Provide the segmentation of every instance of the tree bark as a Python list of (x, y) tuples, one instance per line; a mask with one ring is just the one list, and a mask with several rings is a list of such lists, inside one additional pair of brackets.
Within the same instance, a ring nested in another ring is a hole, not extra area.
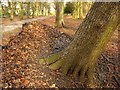
[(34, 18), (36, 15), (35, 16), (36, 6), (35, 2), (33, 2), (31, 3), (32, 11), (32, 17)]
[(35, 2), (35, 16), (38, 17), (39, 15), (39, 2)]
[(79, 16), (80, 19), (83, 19), (84, 15), (83, 17), (83, 6), (82, 2), (79, 2), (80, 4)]
[(27, 17), (30, 18), (30, 2), (27, 2)]
[(49, 15), (50, 3), (46, 2), (45, 3), (45, 15), (48, 16)]
[(5, 6), (1, 5), (0, 9), (1, 7), (2, 9), (2, 17), (5, 17), (5, 13), (6, 15), (5, 10)]
[(92, 2), (83, 2), (82, 6), (83, 5), (84, 6), (82, 10), (83, 11), (83, 15), (84, 17), (83, 18), (86, 16), (92, 4)]
[(8, 0), (8, 5), (10, 12), (10, 20), (13, 20), (14, 16), (14, 2), (9, 2)]
[(68, 47), (64, 50), (60, 52), (59, 53), (45, 59), (44, 60), (49, 64), (51, 69), (56, 70), (56, 69), (60, 69), (61, 72), (66, 75), (68, 73), (70, 73), (74, 75), (75, 76), (79, 76), (80, 80), (82, 81), (86, 80), (85, 79), (86, 76), (88, 81), (88, 86), (91, 87), (93, 86), (93, 82), (94, 74), (95, 63), (97, 62), (97, 58), (99, 57), (102, 52), (102, 51), (110, 38), (113, 32), (117, 27), (120, 22), (120, 14), (118, 13), (119, 3), (111, 2), (95, 2), (86, 17), (82, 23), (79, 27), (77, 31), (74, 39)]
[(23, 19), (24, 13), (23, 7), (24, 9), (23, 5), (24, 3), (23, 2), (19, 2), (20, 6), (20, 10), (19, 15), (21, 18), (22, 19)]
[(74, 7), (73, 14), (73, 18), (79, 18), (78, 12), (79, 14), (79, 8), (78, 3), (80, 2), (73, 2)]
[(64, 23), (63, 19), (64, 7), (64, 3), (62, 2), (56, 2), (56, 27), (59, 28), (63, 27)]
[(82, 19), (83, 19), (83, 3), (81, 2), (74, 2), (74, 7), (73, 14), (73, 18)]

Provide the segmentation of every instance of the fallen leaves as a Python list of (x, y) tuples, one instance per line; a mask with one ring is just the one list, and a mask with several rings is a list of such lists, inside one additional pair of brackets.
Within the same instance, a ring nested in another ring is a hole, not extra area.
[[(37, 85), (34, 83), (39, 81), (33, 80), (33, 78), (26, 79), (27, 76), (31, 76), (32, 77), (35, 75), (37, 75), (39, 69), (37, 69), (37, 65), (38, 63), (36, 59), (36, 58), (40, 58), (45, 57), (60, 50), (68, 44), (71, 40), (66, 38), (64, 38), (66, 35), (61, 35), (60, 31), (49, 26), (38, 23), (40, 22), (35, 21), (33, 22), (24, 24), (22, 29), (23, 29), (19, 34), (13, 37), (11, 37), (6, 47), (2, 49), (2, 64), (3, 68), (2, 75), (3, 75), (2, 79), (2, 83), (4, 83), (3, 87), (7, 88), (10, 87), (14, 88), (27, 87), (33, 85), (33, 86)], [(43, 77), (47, 77), (46, 76), (43, 72), (42, 75)], [(43, 85), (44, 85), (46, 86), (47, 85), (43, 83)], [(61, 46), (61, 43), (65, 43), (63, 44)], [(62, 39), (61, 36), (63, 36), (63, 37)], [(57, 46), (58, 48), (56, 48)], [(57, 49), (57, 51), (55, 50)], [(54, 86), (53, 84), (52, 86)], [(60, 42), (57, 42), (58, 41)], [(55, 44), (57, 45), (54, 45)], [(37, 76), (36, 77), (37, 79)]]
[(56, 87), (55, 84), (53, 84), (49, 87), (51, 88), (55, 88)]

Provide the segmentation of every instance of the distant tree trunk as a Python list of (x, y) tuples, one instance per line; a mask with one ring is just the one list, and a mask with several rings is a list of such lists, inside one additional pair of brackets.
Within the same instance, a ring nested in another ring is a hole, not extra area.
[(39, 15), (42, 15), (42, 2), (39, 2)]
[(44, 6), (43, 8), (43, 15), (45, 16), (46, 11)]
[(39, 16), (39, 2), (35, 2), (35, 8), (36, 6), (35, 10), (36, 8), (35, 12), (35, 15), (36, 17)]
[(84, 17), (83, 18), (86, 16), (92, 4), (91, 2), (83, 2), (82, 6), (83, 4), (83, 15)]
[(45, 2), (41, 2), (41, 15), (45, 15)]
[(29, 19), (30, 15), (30, 2), (28, 2), (27, 5), (27, 16)]
[(56, 27), (60, 28), (63, 27), (64, 23), (63, 19), (64, 7), (64, 3), (62, 2), (56, 2)]
[(46, 2), (45, 3), (45, 15), (48, 16), (49, 15), (50, 3)]
[(56, 69), (60, 69), (63, 74), (71, 73), (72, 74), (75, 76), (80, 76), (80, 80), (83, 81), (85, 80), (85, 76), (87, 76), (88, 80), (88, 86), (93, 87), (94, 68), (98, 58), (102, 52), (102, 51), (110, 38), (114, 30), (117, 28), (118, 24), (120, 24), (120, 15), (118, 12), (119, 8), (118, 7), (119, 3), (117, 2), (111, 2), (107, 3), (103, 2), (95, 2), (86, 17), (82, 23), (79, 27), (74, 39), (66, 49), (45, 59), (44, 60), (49, 64), (51, 69), (56, 70)]
[(2, 17), (5, 17), (5, 6), (1, 5), (2, 11)]
[(32, 11), (32, 17), (33, 17), (37, 16), (35, 15), (36, 7), (35, 2), (33, 2), (31, 3)]
[(20, 15), (19, 15), (22, 20), (24, 15), (24, 11), (23, 8), (24, 10), (23, 3), (23, 2), (20, 2)]
[(12, 2), (8, 2), (8, 6), (10, 11), (10, 20), (13, 20), (14, 16), (14, 3)]
[(50, 6), (51, 6), (49, 2), (48, 7), (48, 15), (50, 15)]
[(81, 1), (80, 4), (79, 16), (80, 19), (83, 19), (84, 15), (83, 17), (83, 5)]
[(75, 18), (79, 18), (79, 14), (80, 8), (79, 2), (73, 2), (74, 4), (73, 17)]
[(73, 2), (74, 4), (73, 17), (79, 19), (83, 19), (83, 5), (82, 4), (84, 3), (80, 2)]

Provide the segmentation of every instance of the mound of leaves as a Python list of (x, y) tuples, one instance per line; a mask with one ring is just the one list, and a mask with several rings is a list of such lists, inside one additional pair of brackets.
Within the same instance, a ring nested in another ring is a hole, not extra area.
[[(31, 66), (31, 64), (29, 64), (29, 62), (34, 64), (34, 66), (31, 67), (33, 67), (37, 66), (35, 64), (38, 64), (38, 60), (35, 58), (42, 58), (47, 56), (53, 53), (55, 53), (61, 50), (67, 46), (71, 40), (71, 38), (67, 35), (63, 33), (62, 33), (58, 30), (57, 29), (53, 29), (52, 27), (41, 24), (39, 22), (35, 21), (33, 22), (24, 24), (22, 30), (17, 36), (11, 37), (11, 38), (8, 44), (2, 48), (2, 80), (3, 86), (1, 87), (7, 88), (16, 87), (14, 88), (21, 87), (25, 87), (29, 85), (29, 86), (33, 86), (29, 84), (33, 81), (31, 81), (25, 78), (26, 76), (30, 76), (28, 75), (27, 75), (30, 70), (29, 69)], [(34, 71), (33, 72), (34, 74)], [(34, 84), (35, 86), (35, 83)]]

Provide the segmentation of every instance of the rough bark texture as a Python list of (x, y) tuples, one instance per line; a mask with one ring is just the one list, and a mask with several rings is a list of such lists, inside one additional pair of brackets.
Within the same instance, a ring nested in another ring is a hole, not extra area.
[(93, 86), (94, 70), (95, 64), (102, 51), (110, 38), (113, 32), (117, 27), (120, 22), (120, 18), (118, 11), (119, 10), (118, 7), (119, 3), (104, 3), (106, 2), (100, 3), (96, 2), (92, 7), (86, 17), (82, 23), (79, 27), (74, 39), (71, 43), (66, 49), (59, 53), (59, 54), (60, 55), (56, 54), (44, 60), (47, 62), (52, 61), (54, 61), (49, 63), (51, 69), (60, 69), (63, 73), (64, 74), (71, 73), (75, 75), (73, 76), (80, 76), (80, 80), (83, 81), (84, 81), (87, 76), (88, 80), (87, 78), (88, 84), (88, 86), (92, 87)]
[(64, 3), (62, 2), (56, 2), (56, 27), (60, 28), (63, 27), (64, 22), (63, 19), (64, 6)]

